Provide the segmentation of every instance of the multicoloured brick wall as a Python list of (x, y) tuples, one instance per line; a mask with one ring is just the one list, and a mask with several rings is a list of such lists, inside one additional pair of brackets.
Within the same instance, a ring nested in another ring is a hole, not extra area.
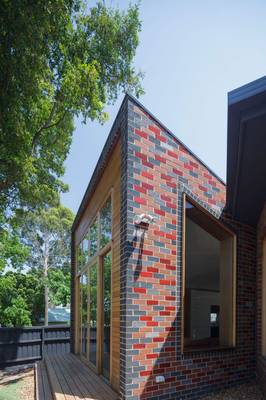
[[(220, 215), (225, 203), (225, 186), (214, 174), (143, 109), (130, 99), (128, 105), (128, 123), (122, 132), (122, 190), (121, 263), (122, 323), (121, 334), (123, 365), (123, 378), (121, 382), (121, 397), (129, 399), (196, 399), (210, 391), (243, 382), (254, 377), (255, 367), (255, 287), (256, 283), (255, 266), (255, 232), (249, 227), (235, 223), (227, 217), (221, 217), (238, 233), (237, 294), (237, 347), (233, 349), (185, 354), (181, 354), (181, 290), (182, 284), (181, 261), (182, 218), (180, 194), (184, 191), (191, 194), (195, 200), (215, 215)], [(144, 234), (134, 225), (134, 218), (143, 213), (153, 214), (156, 219)], [(156, 376), (165, 376), (165, 382), (157, 383)]]
[(257, 228), (257, 372), (258, 378), (264, 390), (266, 397), (266, 358), (262, 356), (262, 310), (262, 267), (263, 245), (263, 240), (265, 240), (266, 234), (266, 203), (261, 215)]

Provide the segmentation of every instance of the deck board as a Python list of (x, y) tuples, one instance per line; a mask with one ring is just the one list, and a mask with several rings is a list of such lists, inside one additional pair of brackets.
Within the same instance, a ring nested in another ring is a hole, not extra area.
[(68, 362), (68, 358), (65, 359), (63, 355), (60, 355), (59, 357), (60, 363), (61, 361), (63, 365), (64, 363), (64, 372), (67, 379), (72, 382), (73, 389), (76, 395), (80, 397), (77, 397), (84, 400), (94, 400), (94, 398), (91, 392), (85, 388), (84, 387), (82, 380), (81, 380), (79, 375), (73, 374), (73, 370), (69, 367)]
[(48, 379), (47, 372), (45, 365), (43, 361), (40, 361), (36, 363), (36, 396), (37, 400), (53, 400), (52, 394), (49, 381)]
[[(92, 392), (94, 396), (98, 396), (97, 399), (102, 400), (114, 400), (118, 397), (116, 393), (97, 375), (93, 372), (83, 363), (74, 355), (70, 355), (70, 359), (68, 361), (69, 365), (76, 369), (75, 370), (79, 369), (79, 375), (86, 387)], [(88, 369), (90, 372), (90, 379), (88, 379)]]
[[(117, 400), (118, 396), (104, 380), (93, 372), (92, 370), (80, 361), (81, 360), (72, 354), (63, 354), (65, 355), (45, 356), (45, 363), (52, 393), (53, 399), (56, 400)], [(45, 397), (46, 400), (50, 399)]]

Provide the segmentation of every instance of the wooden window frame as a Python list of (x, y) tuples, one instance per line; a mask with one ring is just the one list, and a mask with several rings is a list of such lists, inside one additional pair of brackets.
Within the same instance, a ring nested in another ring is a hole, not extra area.
[[(106, 254), (111, 253), (111, 264), (113, 267), (113, 248), (114, 226), (113, 222), (114, 212), (114, 198), (113, 189), (112, 187), (104, 197), (91, 221), (82, 238), (75, 247), (76, 259), (75, 276), (75, 283), (77, 292), (76, 299), (76, 338), (75, 349), (84, 363), (90, 367), (95, 372), (100, 375), (103, 375), (103, 322), (104, 320), (102, 311), (97, 318), (97, 336), (96, 367), (89, 359), (89, 347), (90, 333), (88, 333), (87, 340), (87, 351), (86, 358), (82, 356), (81, 349), (81, 330), (80, 299), (80, 277), (86, 273), (89, 275), (89, 269), (96, 264), (97, 266), (97, 306), (101, 311), (103, 308), (103, 260)], [(95, 221), (97, 219), (98, 238), (97, 251), (79, 271), (78, 269), (78, 255), (79, 247), (88, 233), (90, 228)], [(100, 248), (100, 236), (101, 232), (100, 221), (100, 214), (102, 209), (110, 197), (111, 201), (111, 214), (112, 218), (111, 235), (111, 240), (102, 248)], [(112, 345), (110, 348), (110, 380), (112, 376)], [(112, 324), (111, 322), (110, 331), (110, 341), (112, 344)], [(111, 275), (111, 293), (113, 288), (112, 273)], [(111, 297), (111, 303), (110, 312), (112, 316), (112, 294)], [(88, 296), (88, 305), (90, 300)], [(89, 317), (89, 311), (88, 313), (88, 319)]]
[[(236, 269), (237, 271), (236, 260), (237, 238), (235, 233), (217, 219), (210, 213), (189, 196), (185, 193), (183, 193), (182, 200), (182, 272), (182, 289), (181, 302), (182, 300), (181, 309), (181, 353), (200, 351), (216, 351), (220, 349), (233, 348), (236, 346)], [(225, 236), (230, 237), (231, 241), (231, 248), (230, 255), (232, 260), (231, 264), (232, 268), (230, 279), (231, 281), (230, 285), (232, 289), (230, 302), (231, 304), (231, 312), (230, 325), (227, 329), (227, 333), (226, 344), (224, 343), (214, 347), (206, 347), (195, 349), (186, 348), (185, 343), (185, 321), (186, 299), (186, 202), (188, 202), (194, 206), (203, 216), (205, 215), (207, 220), (206, 225), (210, 224), (209, 228), (203, 227), (208, 233), (216, 224), (218, 229), (215, 236), (213, 233), (211, 234), (221, 241), (224, 239), (218, 238), (219, 234), (218, 231), (225, 231)]]

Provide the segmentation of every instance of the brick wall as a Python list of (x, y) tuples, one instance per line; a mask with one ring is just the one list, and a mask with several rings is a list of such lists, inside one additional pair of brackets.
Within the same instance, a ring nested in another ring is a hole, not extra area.
[(264, 390), (266, 396), (266, 360), (264, 356), (263, 358), (261, 354), (262, 342), (262, 260), (263, 240), (265, 239), (266, 231), (266, 203), (262, 212), (257, 228), (257, 372), (258, 378)]
[[(123, 135), (122, 188), (124, 192), (122, 203), (122, 225), (121, 246), (123, 254), (121, 269), (121, 289), (123, 293), (121, 313), (124, 327), (121, 333), (121, 341), (123, 349), (123, 376), (121, 386), (122, 397), (130, 400), (151, 398), (158, 399), (178, 398), (187, 399), (197, 398), (211, 390), (240, 383), (254, 377), (255, 365), (255, 246), (255, 232), (249, 227), (237, 224), (224, 217), (238, 234), (237, 293), (237, 349), (209, 352), (181, 354), (181, 291), (182, 284), (181, 263), (181, 247), (182, 231), (180, 207), (182, 190), (192, 194), (195, 200), (216, 215), (220, 214), (225, 203), (225, 186), (213, 173), (141, 108), (129, 100), (128, 105), (128, 125)], [(135, 230), (134, 217), (144, 212), (151, 213), (157, 217), (154, 225), (150, 225), (145, 234), (141, 236), (141, 230)], [(166, 379), (164, 383), (156, 383), (156, 375), (163, 375)]]

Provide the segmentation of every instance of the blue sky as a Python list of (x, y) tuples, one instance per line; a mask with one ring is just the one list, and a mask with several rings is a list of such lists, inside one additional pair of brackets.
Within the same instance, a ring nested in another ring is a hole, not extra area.
[[(142, 0), (140, 7), (142, 26), (140, 41), (134, 65), (146, 73), (143, 82), (145, 93), (140, 99), (141, 103), (155, 115), (179, 138), (213, 170), (222, 178), (226, 179), (227, 102), (227, 92), (266, 74), (266, 0)], [(71, 149), (67, 159), (64, 181), (70, 185), (70, 191), (62, 196), (62, 202), (76, 213), (123, 97), (122, 94), (113, 106), (106, 108), (110, 116), (109, 121), (102, 126), (96, 122), (90, 122), (83, 126), (78, 119)], [(130, 3), (126, 0), (108, 2), (123, 9)]]

